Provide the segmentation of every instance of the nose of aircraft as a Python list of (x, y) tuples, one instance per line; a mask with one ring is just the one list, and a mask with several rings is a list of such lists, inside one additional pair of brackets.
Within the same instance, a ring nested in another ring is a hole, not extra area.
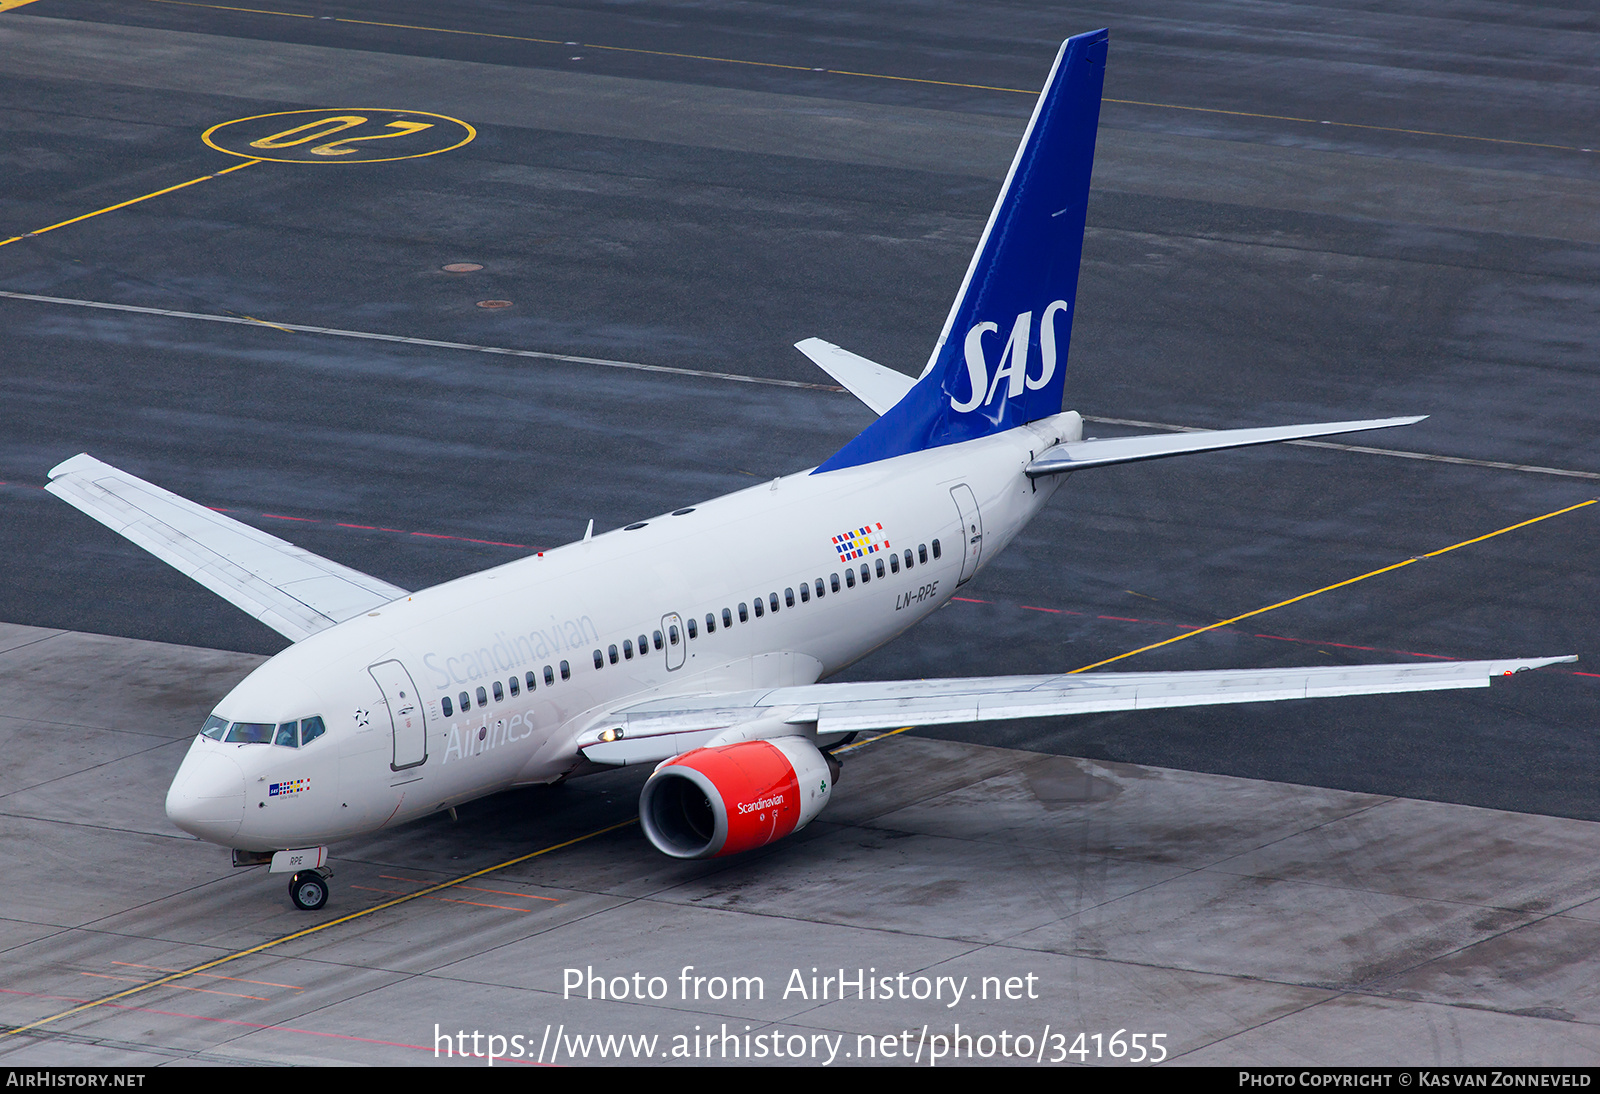
[(243, 771), (231, 757), (216, 748), (193, 746), (174, 778), (166, 799), (166, 814), (178, 827), (205, 840), (227, 845), (241, 825), (244, 812), (245, 792)]

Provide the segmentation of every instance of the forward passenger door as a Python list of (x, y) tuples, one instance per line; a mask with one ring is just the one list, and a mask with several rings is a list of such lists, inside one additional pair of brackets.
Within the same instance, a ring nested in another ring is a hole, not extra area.
[(371, 665), (368, 670), (384, 695), (391, 723), (393, 744), (392, 769), (396, 771), (421, 765), (427, 760), (425, 712), (409, 673), (398, 660), (390, 660)]

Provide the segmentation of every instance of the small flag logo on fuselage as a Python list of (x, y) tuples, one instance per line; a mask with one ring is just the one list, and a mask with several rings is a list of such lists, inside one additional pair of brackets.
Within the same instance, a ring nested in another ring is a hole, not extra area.
[(889, 550), (890, 546), (880, 521), (851, 531), (833, 536), (832, 541), (841, 562), (848, 562), (881, 551)]

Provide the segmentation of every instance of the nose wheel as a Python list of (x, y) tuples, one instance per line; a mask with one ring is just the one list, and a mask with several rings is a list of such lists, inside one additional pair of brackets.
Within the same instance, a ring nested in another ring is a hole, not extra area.
[(294, 874), (289, 885), (289, 893), (292, 901), (297, 908), (303, 910), (319, 910), (326, 904), (329, 896), (329, 887), (326, 877), (315, 871), (304, 871)]

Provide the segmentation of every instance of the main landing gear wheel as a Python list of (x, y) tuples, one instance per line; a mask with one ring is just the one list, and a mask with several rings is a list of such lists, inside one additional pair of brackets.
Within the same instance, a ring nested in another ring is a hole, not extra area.
[(289, 893), (295, 906), (302, 910), (319, 910), (326, 904), (329, 896), (329, 887), (325, 878), (315, 872), (303, 871), (294, 875), (289, 884)]

